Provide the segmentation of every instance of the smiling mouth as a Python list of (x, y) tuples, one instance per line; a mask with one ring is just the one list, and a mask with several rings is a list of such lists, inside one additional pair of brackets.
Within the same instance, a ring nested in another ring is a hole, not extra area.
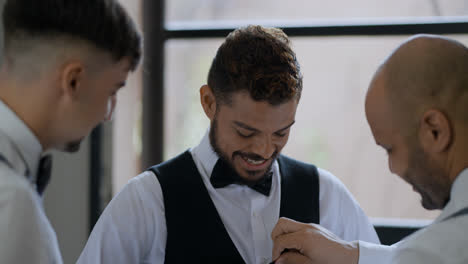
[(256, 160), (245, 157), (243, 157), (241, 158), (249, 164), (255, 166), (257, 166), (265, 164), (268, 161), (266, 160)]

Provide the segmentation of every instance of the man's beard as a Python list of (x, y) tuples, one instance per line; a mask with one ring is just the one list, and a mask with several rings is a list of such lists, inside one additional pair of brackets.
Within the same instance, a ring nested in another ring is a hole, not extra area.
[[(271, 160), (269, 165), (262, 176), (256, 180), (251, 180), (241, 177), (239, 172), (235, 168), (233, 164), (233, 159), (234, 161), (235, 156), (244, 157), (254, 160), (264, 160), (264, 158), (256, 154), (252, 153), (246, 153), (239, 151), (234, 151), (231, 158), (225, 153), (221, 149), (217, 141), (218, 136), (217, 135), (217, 127), (218, 123), (216, 114), (210, 126), (209, 136), (210, 142), (214, 152), (218, 155), (220, 159), (226, 163), (238, 176), (239, 181), (244, 184), (250, 186), (254, 185), (260, 181), (268, 175), (274, 162), (280, 153), (276, 150), (268, 160)], [(257, 173), (257, 171), (246, 171), (250, 176), (254, 177)]]
[[(415, 176), (418, 180), (419, 179), (417, 183), (409, 182), (421, 196), (421, 203), (424, 208), (428, 210), (443, 209), (450, 199), (450, 182), (441, 180), (445, 178), (444, 171), (432, 164), (433, 164), (425, 152), (418, 145), (414, 144), (410, 149), (409, 153), (408, 168), (404, 176), (405, 179), (411, 179), (414, 181)], [(423, 183), (420, 179), (426, 180)]]
[(82, 140), (81, 138), (80, 140), (78, 140), (66, 143), (64, 150), (65, 152), (74, 153), (79, 151)]

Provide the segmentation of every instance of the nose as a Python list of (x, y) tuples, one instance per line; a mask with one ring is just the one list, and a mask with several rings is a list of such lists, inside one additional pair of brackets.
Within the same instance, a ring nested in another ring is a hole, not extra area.
[(116, 96), (114, 95), (108, 99), (107, 106), (107, 111), (104, 118), (104, 121), (108, 121), (112, 120), (113, 114), (116, 104)]
[(264, 137), (256, 139), (252, 152), (261, 156), (265, 159), (269, 159), (273, 154), (274, 153), (276, 148), (273, 142), (271, 137), (267, 136)]

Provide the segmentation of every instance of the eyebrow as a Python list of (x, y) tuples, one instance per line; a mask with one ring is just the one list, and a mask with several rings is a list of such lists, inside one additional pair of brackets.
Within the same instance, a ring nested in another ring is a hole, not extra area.
[[(260, 130), (259, 130), (241, 122), (237, 121), (233, 121), (233, 123), (239, 127), (240, 127), (253, 132), (260, 132)], [(285, 127), (280, 129), (274, 132), (276, 133), (281, 132), (288, 129), (289, 128), (295, 123), (295, 119), (293, 122)]]

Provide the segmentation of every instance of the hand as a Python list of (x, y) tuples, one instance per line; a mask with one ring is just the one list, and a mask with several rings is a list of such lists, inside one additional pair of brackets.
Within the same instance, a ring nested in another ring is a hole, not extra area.
[[(341, 239), (326, 229), (316, 224), (306, 224), (285, 218), (280, 218), (271, 235), (274, 243), (273, 252), (273, 258), (277, 264), (288, 263), (305, 263), (351, 264), (357, 264), (359, 257), (359, 248), (357, 242), (348, 242)], [(296, 251), (309, 259), (306, 263), (302, 257), (300, 260), (298, 256), (291, 256), (288, 252), (282, 255), (280, 254), (286, 249), (292, 249)], [(288, 262), (283, 262), (283, 255), (285, 259), (288, 258)], [(296, 262), (291, 261), (291, 258), (294, 258)]]
[(279, 259), (272, 263), (277, 264), (313, 264), (312, 260), (311, 260), (305, 256), (299, 253), (298, 251), (293, 250), (291, 251), (290, 251), (282, 253), (280, 259)]

